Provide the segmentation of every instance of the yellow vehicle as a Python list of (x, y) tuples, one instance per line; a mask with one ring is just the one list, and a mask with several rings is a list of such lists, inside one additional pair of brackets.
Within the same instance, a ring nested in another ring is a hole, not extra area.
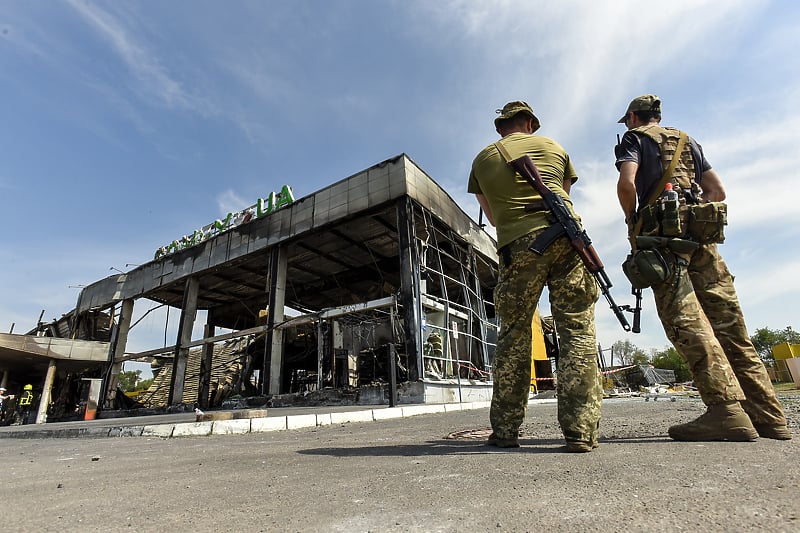
[(531, 326), (532, 331), (531, 376), (530, 388), (532, 393), (537, 393), (541, 390), (551, 390), (555, 388), (551, 360), (557, 354), (558, 346), (555, 326), (552, 317), (541, 318), (537, 307)]

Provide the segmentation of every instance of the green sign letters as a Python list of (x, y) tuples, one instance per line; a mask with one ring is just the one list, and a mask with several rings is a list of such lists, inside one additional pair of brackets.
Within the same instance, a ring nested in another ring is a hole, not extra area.
[(173, 241), (167, 245), (159, 248), (155, 253), (155, 260), (198, 244), (228, 230), (255, 219), (261, 218), (295, 202), (291, 186), (284, 185), (279, 193), (271, 192), (266, 199), (259, 198), (257, 203), (237, 213), (228, 213), (224, 219), (219, 219), (195, 231), (190, 235), (185, 235), (179, 239)]

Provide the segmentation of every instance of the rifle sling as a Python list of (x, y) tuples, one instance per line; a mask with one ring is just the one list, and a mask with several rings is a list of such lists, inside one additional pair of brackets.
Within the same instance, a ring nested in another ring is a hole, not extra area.
[[(559, 237), (566, 232), (559, 223), (553, 223), (534, 241), (531, 250), (540, 255)], [(524, 207), (526, 212), (545, 211), (550, 211), (550, 208), (542, 200), (532, 202)], [(503, 159), (513, 168), (511, 154), (502, 143), (499, 141), (494, 144)], [(537, 193), (544, 198), (543, 194), (536, 186), (536, 182), (532, 180), (527, 176), (520, 174)], [(535, 165), (531, 159), (530, 161), (531, 165)], [(542, 184), (545, 188), (549, 190), (545, 184)]]

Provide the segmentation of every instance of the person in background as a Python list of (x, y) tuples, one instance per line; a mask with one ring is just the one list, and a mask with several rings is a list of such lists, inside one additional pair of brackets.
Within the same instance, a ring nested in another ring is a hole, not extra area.
[(5, 387), (0, 387), (0, 423), (4, 423), (6, 418), (6, 412), (8, 408), (8, 400), (14, 399), (14, 395), (10, 395), (6, 394), (7, 390)]
[(20, 413), (21, 423), (27, 425), (30, 421), (30, 413), (33, 406), (34, 395), (33, 392), (33, 388), (31, 384), (27, 384), (23, 387), (23, 391), (19, 398), (17, 407)]

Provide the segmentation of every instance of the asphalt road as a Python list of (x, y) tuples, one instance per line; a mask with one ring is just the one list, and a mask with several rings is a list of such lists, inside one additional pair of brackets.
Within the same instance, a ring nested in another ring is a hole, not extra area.
[(482, 439), (446, 439), (450, 433), (487, 427), (488, 409), (482, 409), (274, 432), (182, 438), (125, 437), (54, 439), (2, 439), (0, 457), (0, 531), (231, 531), (344, 532), (373, 531), (570, 531), (800, 531), (800, 395), (782, 397), (795, 439), (788, 441), (759, 440), (752, 443), (678, 443), (666, 437), (667, 426), (693, 418), (704, 410), (699, 400), (645, 401), (641, 398), (604, 401), (600, 448), (588, 454), (564, 454), (554, 404), (537, 404), (530, 407), (519, 449), (505, 451), (487, 447)]

